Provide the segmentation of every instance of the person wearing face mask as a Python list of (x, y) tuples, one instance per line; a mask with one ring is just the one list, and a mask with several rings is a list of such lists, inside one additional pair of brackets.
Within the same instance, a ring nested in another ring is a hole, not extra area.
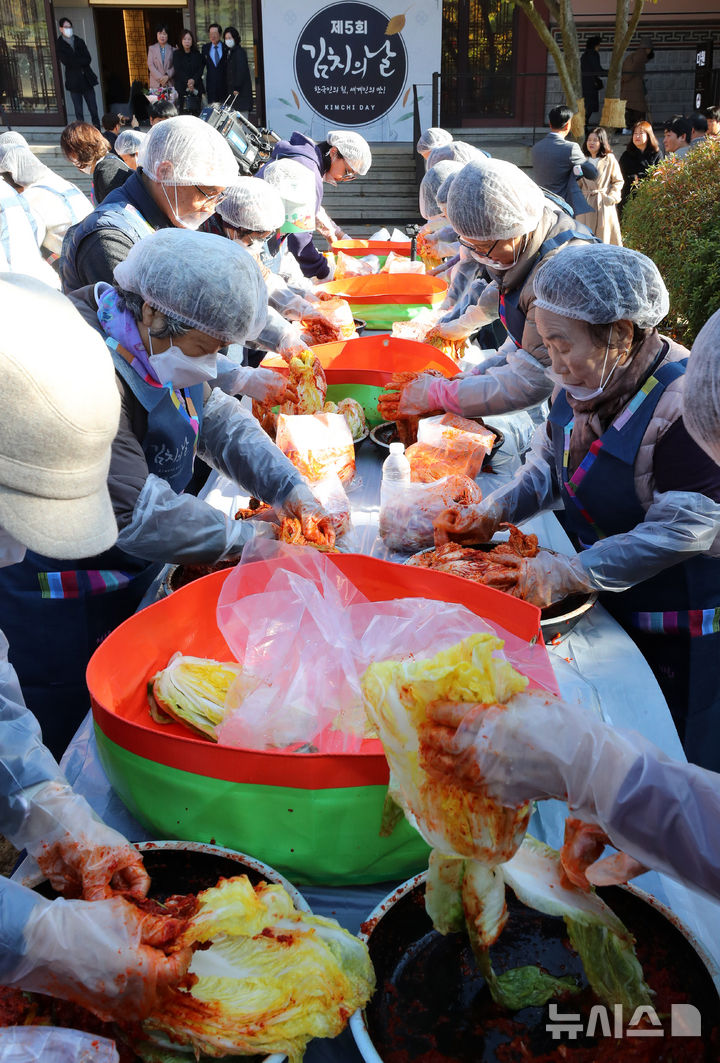
[(95, 127), (101, 128), (94, 88), (98, 83), (98, 79), (91, 67), (92, 60), (85, 41), (74, 33), (71, 19), (64, 17), (58, 23), (60, 32), (56, 42), (56, 52), (58, 60), (65, 68), (65, 87), (70, 94), (75, 112), (76, 121), (84, 122), (83, 101), (87, 104), (91, 120)]
[(556, 390), (548, 422), (536, 430), (531, 455), (512, 480), (465, 513), (452, 509), (439, 516), (435, 532), (439, 541), (477, 542), (489, 540), (503, 521), (519, 522), (560, 502), (558, 518), (580, 552), (573, 558), (544, 551), (517, 564), (518, 595), (542, 608), (575, 592), (600, 591), (600, 600), (630, 634), (647, 659), (666, 698), (689, 760), (714, 770), (720, 769), (720, 696), (715, 679), (720, 640), (714, 621), (720, 600), (720, 470), (689, 436), (682, 419), (683, 380), (688, 352), (656, 330), (669, 308), (667, 291), (654, 262), (637, 252), (611, 244), (567, 248), (544, 265), (535, 277), (536, 325), (549, 353)]
[[(532, 408), (549, 398), (553, 385), (546, 373), (551, 361), (535, 323), (533, 280), (536, 271), (546, 260), (578, 242), (588, 245), (597, 239), (515, 165), (497, 159), (482, 159), (467, 164), (452, 180), (447, 201), (448, 220), (459, 237), (460, 245), (484, 268), (491, 283), (480, 292), (478, 322), (485, 325), (499, 317), (508, 335), (489, 369), (485, 363), (450, 380), (423, 373), (404, 389), (399, 412), (409, 416), (442, 409), (469, 417)], [(435, 331), (440, 337), (455, 338), (453, 321), (435, 326)]]
[[(335, 185), (351, 181), (368, 173), (372, 160), (369, 145), (360, 134), (350, 131), (329, 131), (325, 141), (317, 143), (300, 132), (294, 131), (288, 140), (281, 140), (274, 146), (270, 161), (291, 160), (297, 162), (309, 170), (315, 182), (315, 196), (313, 229), (317, 226), (322, 235), (329, 241), (346, 238), (346, 234), (330, 218), (322, 206), (324, 183)], [(312, 238), (312, 230), (300, 232), (293, 232), (287, 237), (288, 248), (298, 261), (304, 276), (322, 281), (332, 279), (330, 264), (314, 245)], [(264, 176), (264, 167), (258, 172), (258, 176)]]
[[(90, 655), (105, 635), (135, 610), (148, 587), (164, 563), (211, 563), (241, 554), (244, 544), (256, 535), (275, 536), (272, 527), (261, 522), (233, 520), (184, 490), (191, 479), (195, 455), (283, 513), (298, 517), (306, 530), (326, 519), (300, 474), (235, 398), (209, 386), (219, 371), (218, 350), (228, 343), (240, 343), (261, 330), (268, 298), (259, 267), (241, 245), (213, 235), (172, 228), (157, 232), (137, 243), (115, 270), (114, 285), (99, 283), (76, 292), (71, 299), (86, 321), (104, 338), (113, 358), (122, 405), (119, 430), (113, 444), (108, 484), (119, 531), (117, 543), (110, 552), (58, 565), (47, 557), (29, 553), (24, 562), (0, 576), (0, 627), (4, 625), (17, 654), (14, 662), (31, 707), (49, 733), (54, 751), (63, 749), (86, 710), (84, 672)], [(34, 633), (39, 629), (49, 633), (41, 647)]]
[(0, 147), (0, 175), (26, 199), (38, 222), (38, 241), (49, 255), (59, 255), (64, 235), (69, 227), (89, 215), (93, 209), (90, 200), (74, 185), (49, 169), (25, 146)]
[(198, 118), (188, 115), (169, 119), (159, 123), (150, 130), (139, 151), (137, 169), (120, 188), (111, 193), (100, 206), (81, 222), (68, 230), (63, 244), (60, 267), (64, 290), (68, 292), (99, 281), (112, 282), (114, 267), (124, 260), (134, 244), (153, 231), (171, 227), (195, 229), (213, 212), (226, 186), (237, 179), (238, 171), (237, 163), (227, 142), (217, 131)]
[[(48, 994), (83, 1005), (105, 1018), (139, 1021), (157, 1006), (164, 988), (180, 981), (191, 958), (188, 950), (170, 958), (152, 944), (154, 931), (173, 926), (163, 918), (147, 917), (125, 897), (142, 900), (150, 884), (140, 854), (123, 836), (100, 821), (85, 800), (74, 793), (42, 738), (37, 721), (26, 706), (13, 662), (15, 649), (0, 632), (0, 830), (11, 842), (34, 858), (55, 889), (73, 899), (48, 900), (18, 883), (0, 876), (1, 984)], [(5, 573), (21, 561), (27, 548), (61, 559), (110, 549), (118, 534), (106, 482), (111, 449), (121, 409), (111, 359), (100, 338), (85, 324), (66, 298), (31, 277), (5, 274), (0, 279), (0, 363), (4, 385), (0, 393), (0, 566)], [(37, 644), (48, 641), (48, 629), (35, 629)], [(33, 321), (33, 343), (28, 343), (28, 321)]]
[(239, 31), (233, 26), (224, 29), (224, 40), (227, 51), (227, 58), (225, 70), (226, 82), (226, 95), (231, 97), (229, 104), (233, 109), (248, 115), (252, 108), (252, 84), (247, 53), (241, 45)]

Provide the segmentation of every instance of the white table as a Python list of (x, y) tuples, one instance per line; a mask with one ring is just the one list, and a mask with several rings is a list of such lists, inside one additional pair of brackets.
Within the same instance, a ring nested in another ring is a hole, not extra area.
[[(566, 661), (565, 675), (557, 675), (564, 694), (571, 664), (596, 690), (604, 717), (614, 724), (639, 731), (676, 760), (685, 757), (664, 698), (651, 671), (632, 640), (602, 607), (597, 605), (558, 646), (549, 647), (552, 654)], [(89, 714), (63, 758), (63, 767), (76, 790), (85, 795), (98, 814), (135, 841), (150, 838), (114, 794), (100, 765)], [(404, 559), (389, 552), (377, 535), (382, 453), (369, 439), (358, 447), (356, 484), (349, 491), (358, 552), (392, 560)], [(720, 905), (704, 899), (666, 876), (651, 872), (634, 881), (674, 910), (720, 964)], [(375, 886), (334, 888), (306, 887), (302, 890), (312, 908), (320, 914), (333, 916), (354, 933), (372, 909), (398, 883), (386, 883)], [(348, 1031), (334, 1041), (314, 1041), (306, 1055), (307, 1063), (357, 1063), (361, 1058)], [(532, 821), (530, 831), (556, 848), (561, 845), (566, 807), (559, 802), (542, 802)], [(525, 523), (526, 530), (537, 533), (541, 545), (566, 553), (573, 553), (572, 545), (554, 515), (549, 511)], [(203, 493), (209, 503), (230, 513), (248, 500), (227, 479), (212, 478)], [(482, 474), (479, 481), (485, 494), (511, 476), (519, 462), (507, 432), (509, 442), (493, 459), (495, 475)], [(491, 420), (500, 428), (509, 427), (501, 416)]]

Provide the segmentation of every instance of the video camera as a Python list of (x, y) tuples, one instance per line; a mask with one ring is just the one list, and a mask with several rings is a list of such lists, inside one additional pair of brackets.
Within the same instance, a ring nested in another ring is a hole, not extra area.
[[(274, 131), (263, 128), (259, 129), (250, 122), (246, 115), (232, 109), (228, 104), (231, 99), (230, 95), (222, 104), (212, 103), (201, 111), (200, 117), (219, 132), (227, 141), (237, 159), (241, 175), (252, 175), (269, 160), (274, 147), (281, 139)], [(233, 103), (237, 92), (231, 95)]]

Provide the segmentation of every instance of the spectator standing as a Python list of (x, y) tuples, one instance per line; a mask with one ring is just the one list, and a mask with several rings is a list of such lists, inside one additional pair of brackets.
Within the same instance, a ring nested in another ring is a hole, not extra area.
[(659, 145), (651, 125), (646, 121), (639, 121), (633, 128), (631, 140), (620, 158), (620, 167), (624, 180), (621, 198), (617, 213), (622, 217), (622, 211), (629, 196), (640, 180), (644, 178), (649, 167), (653, 166), (661, 161), (662, 155)]
[(644, 77), (646, 64), (654, 58), (654, 50), (648, 41), (626, 56), (622, 66), (620, 97), (626, 100), (626, 113), (625, 122), (627, 128), (633, 128), (637, 122), (646, 119), (648, 112), (648, 103)]
[[(109, 152), (106, 139), (95, 127), (87, 123), (71, 123), (62, 131), (60, 145), (66, 157), (78, 170), (92, 177), (93, 189), (93, 198), (96, 205), (102, 202), (110, 192), (121, 186), (133, 171), (117, 154)], [(132, 130), (126, 136), (130, 133), (137, 136)]]
[(226, 84), (227, 49), (221, 39), (222, 28), (218, 23), (213, 23), (208, 27), (209, 42), (202, 46), (202, 50), (204, 74), (208, 103), (221, 102), (227, 97)]
[(549, 113), (548, 118), (550, 133), (532, 147), (533, 178), (541, 187), (565, 199), (576, 214), (586, 213), (591, 210), (578, 185), (578, 178), (585, 177), (593, 180), (598, 177), (598, 170), (594, 163), (584, 156), (578, 144), (567, 140), (573, 113), (569, 107), (564, 105), (553, 108)]
[(688, 119), (682, 116), (676, 116), (664, 123), (664, 149), (666, 155), (675, 154), (679, 158), (684, 157), (690, 149), (690, 143), (692, 132), (692, 124)]
[(599, 91), (602, 87), (602, 79), (608, 73), (602, 69), (601, 62), (597, 49), (601, 41), (601, 36), (592, 36), (587, 40), (584, 52), (581, 57), (582, 88), (585, 107), (585, 127), (587, 132), (591, 124), (591, 118), (594, 113), (599, 111)]
[(92, 123), (100, 130), (100, 123), (94, 88), (98, 83), (98, 79), (91, 67), (91, 57), (87, 46), (82, 38), (75, 36), (71, 20), (63, 17), (59, 22), (60, 33), (56, 42), (57, 59), (65, 66), (65, 86), (72, 99), (77, 122), (84, 122), (83, 100), (87, 103)]
[(224, 39), (225, 45), (228, 50), (226, 68), (226, 96), (237, 92), (235, 99), (230, 101), (232, 108), (247, 115), (252, 108), (252, 101), (253, 97), (250, 71), (246, 50), (241, 46), (239, 32), (235, 27), (227, 27), (224, 32)]
[(102, 136), (107, 142), (111, 151), (114, 151), (116, 138), (120, 131), (120, 115), (113, 112), (108, 112), (102, 116), (101, 125), (102, 123)]
[(715, 106), (711, 106), (706, 108), (704, 113), (708, 124), (708, 130), (707, 134), (708, 138), (713, 140), (720, 139), (720, 107)]
[(695, 111), (690, 117), (691, 130), (689, 150), (692, 150), (707, 139), (708, 129), (708, 121), (705, 115)]
[(588, 226), (599, 239), (608, 244), (622, 245), (622, 240), (617, 209), (622, 194), (624, 179), (617, 159), (610, 146), (606, 130), (601, 127), (597, 127), (589, 131), (583, 150), (594, 162), (598, 171), (598, 178), (592, 179), (584, 177), (579, 180), (580, 189), (591, 207), (590, 213), (578, 215), (578, 220)]
[(173, 58), (175, 87), (178, 94), (178, 105), (181, 113), (199, 116), (202, 109), (202, 95), (204, 91), (203, 76), (203, 58), (197, 46), (193, 33), (189, 30), (185, 30), (181, 38), (180, 47), (175, 50)]
[(148, 111), (149, 120), (151, 127), (160, 122), (178, 116), (178, 111), (176, 106), (172, 101), (160, 99), (150, 104)]
[(161, 24), (156, 27), (156, 42), (149, 47), (147, 60), (149, 75), (149, 84), (150, 92), (156, 94), (163, 91), (170, 97), (173, 92), (173, 77), (174, 73), (173, 56), (173, 50), (169, 43), (169, 33), (166, 24)]

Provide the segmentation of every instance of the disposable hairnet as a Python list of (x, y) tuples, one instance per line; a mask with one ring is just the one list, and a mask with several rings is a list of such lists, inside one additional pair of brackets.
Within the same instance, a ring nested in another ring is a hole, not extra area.
[(421, 182), (419, 193), (419, 208), (423, 217), (427, 220), (440, 213), (437, 202), (437, 192), (440, 186), (449, 175), (459, 171), (463, 168), (461, 163), (446, 161), (439, 164), (426, 172)]
[[(207, 123), (194, 116), (184, 115), (165, 120), (152, 127), (138, 153), (138, 166), (153, 180), (163, 184), (180, 186), (198, 184), (211, 187), (225, 187), (238, 179), (238, 166), (231, 149), (225, 139)], [(160, 174), (161, 163), (170, 163), (169, 172)]]
[(128, 129), (122, 131), (116, 138), (114, 151), (119, 155), (137, 155), (148, 134), (144, 132), (132, 129)]
[(27, 146), (19, 145), (9, 145), (1, 144), (0, 149), (0, 172), (9, 174), (14, 182), (23, 187), (32, 184), (43, 176), (49, 169), (39, 161)]
[(466, 165), (452, 184), (447, 202), (448, 219), (460, 236), (481, 241), (507, 239), (534, 231), (543, 213), (546, 200), (541, 189), (518, 167), (508, 162), (483, 157)]
[(132, 247), (126, 259), (114, 268), (114, 279), (119, 287), (138, 294), (153, 307), (224, 342), (239, 342), (260, 332), (266, 319), (267, 293), (259, 267), (247, 251), (238, 244), (216, 235), (177, 228), (165, 228), (149, 235)]
[(327, 135), (327, 142), (336, 149), (354, 171), (361, 176), (366, 174), (370, 168), (372, 159), (368, 143), (361, 135), (352, 131), (330, 131)]
[(263, 180), (279, 194), (283, 202), (286, 222), (290, 227), (289, 231), (308, 231), (314, 229), (317, 201), (315, 180), (310, 170), (299, 162), (288, 159), (281, 159), (266, 165), (263, 169)]
[(229, 225), (257, 232), (261, 232), (277, 230), (283, 223), (285, 218), (285, 208), (281, 196), (271, 183), (256, 177), (244, 177), (226, 189), (225, 198), (218, 204), (217, 211)]
[(429, 170), (440, 162), (445, 161), (453, 161), (465, 164), (480, 158), (487, 158), (486, 153), (466, 142), (458, 141), (451, 142), (433, 149), (430, 153), (427, 160), (427, 169)]
[(452, 134), (445, 130), (439, 127), (430, 127), (422, 133), (417, 143), (416, 148), (419, 154), (425, 151), (430, 152), (436, 148), (452, 143), (453, 139)]
[(693, 344), (684, 380), (683, 419), (689, 432), (697, 442), (720, 465), (720, 311), (717, 311), (704, 325)]
[[(458, 168), (449, 173), (447, 177), (441, 183), (437, 190), (435, 198), (440, 210), (446, 206), (451, 186), (457, 173), (463, 168), (461, 164), (457, 164)], [(438, 167), (434, 167), (433, 170), (437, 169), (444, 164), (438, 164)]]
[(23, 135), (18, 132), (13, 130), (0, 134), (0, 147), (4, 147), (14, 145), (18, 145), (27, 146), (27, 142)]
[(667, 290), (654, 261), (630, 248), (601, 244), (566, 247), (540, 267), (534, 279), (536, 306), (556, 313), (564, 317), (600, 324), (629, 319), (643, 329), (656, 326), (667, 314), (670, 305)]

